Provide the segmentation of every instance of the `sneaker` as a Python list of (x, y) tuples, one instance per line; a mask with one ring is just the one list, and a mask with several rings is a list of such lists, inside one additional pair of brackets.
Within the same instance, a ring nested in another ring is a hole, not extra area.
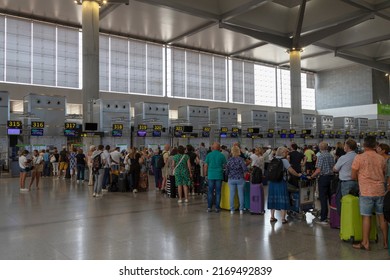
[(231, 210), (230, 213), (231, 214), (233, 215), (234, 214), (234, 210)]
[(195, 196), (195, 192), (192, 192), (191, 195), (194, 196)]
[(241, 214), (239, 215), (241, 215), (245, 214), (244, 213), (243, 209), (242, 211), (241, 209), (239, 213)]
[(137, 193), (139, 191), (137, 189), (133, 189), (133, 193)]
[(220, 209), (215, 209), (215, 212), (218, 213), (220, 212)]
[(77, 183), (80, 183), (80, 180), (77, 180)]
[(93, 196), (94, 197), (96, 197), (96, 193), (94, 191)]
[(207, 208), (207, 212), (209, 213), (213, 211), (212, 210), (211, 208)]
[(101, 192), (100, 194), (96, 194), (96, 197), (102, 197), (102, 196)]
[(178, 203), (182, 203), (182, 199), (180, 199), (179, 198)]
[(188, 199), (185, 199), (184, 202), (187, 203), (188, 203)]
[(315, 223), (322, 225), (328, 225), (328, 222), (327, 221), (315, 220)]
[(22, 188), (21, 187), (20, 192), (27, 192), (30, 190), (27, 188)]

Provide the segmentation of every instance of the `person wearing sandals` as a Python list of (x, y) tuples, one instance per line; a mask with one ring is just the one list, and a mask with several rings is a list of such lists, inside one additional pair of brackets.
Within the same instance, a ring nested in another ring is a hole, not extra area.
[(181, 144), (178, 148), (178, 154), (173, 157), (174, 163), (174, 169), (175, 183), (178, 189), (178, 194), (179, 198), (178, 203), (183, 203), (183, 191), (184, 193), (184, 202), (188, 204), (188, 199), (189, 187), (192, 180), (191, 165), (189, 156), (185, 152), (185, 148)]
[(33, 169), (32, 167), (31, 175), (31, 179), (28, 190), (29, 189), (30, 191), (35, 179), (35, 186), (38, 191), (39, 187), (39, 184), (41, 175), (43, 171), (43, 155), (39, 153), (38, 149), (33, 151), (32, 163)]
[(303, 175), (295, 171), (290, 164), (287, 159), (288, 154), (289, 150), (285, 147), (279, 147), (276, 152), (275, 157), (282, 160), (285, 172), (283, 178), (280, 182), (270, 181), (269, 183), (268, 200), (267, 205), (271, 212), (270, 222), (273, 223), (278, 221), (275, 217), (275, 210), (280, 210), (282, 217), (282, 224), (287, 224), (288, 222), (286, 219), (286, 213), (290, 206), (290, 200), (287, 188), (287, 172), (295, 176), (300, 177)]

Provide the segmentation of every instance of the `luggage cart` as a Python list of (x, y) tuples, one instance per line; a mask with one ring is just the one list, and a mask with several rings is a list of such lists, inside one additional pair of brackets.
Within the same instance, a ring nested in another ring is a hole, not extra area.
[(290, 208), (287, 212), (289, 216), (294, 217), (301, 219), (306, 219), (306, 213), (310, 213), (317, 218), (319, 211), (315, 207), (315, 196), (316, 180), (310, 180), (306, 178), (301, 178), (298, 183), (298, 187), (294, 186), (295, 185), (288, 184), (288, 190), (290, 198)]

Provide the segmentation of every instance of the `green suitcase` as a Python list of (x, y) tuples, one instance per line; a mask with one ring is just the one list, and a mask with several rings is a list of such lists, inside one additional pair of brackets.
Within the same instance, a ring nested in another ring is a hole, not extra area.
[(250, 183), (249, 181), (245, 181), (244, 188), (244, 208), (245, 210), (249, 210), (250, 208)]
[[(345, 241), (356, 242), (362, 240), (362, 218), (360, 214), (359, 203), (359, 198), (355, 196), (348, 194), (342, 198), (341, 203), (341, 210), (340, 233), (340, 238)], [(377, 241), (378, 239), (377, 228), (376, 215), (371, 215), (371, 221), (370, 240)]]

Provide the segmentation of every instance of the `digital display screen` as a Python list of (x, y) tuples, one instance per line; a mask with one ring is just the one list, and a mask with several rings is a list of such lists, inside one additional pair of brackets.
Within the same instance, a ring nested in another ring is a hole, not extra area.
[(185, 130), (184, 129), (184, 127), (182, 126), (174, 126), (174, 131), (176, 132)]
[(184, 126), (183, 128), (183, 132), (189, 132), (189, 133), (193, 131), (193, 126)]
[(284, 133), (283, 133), (279, 135), (281, 136), (279, 137), (283, 138), (287, 138), (287, 135)]
[(273, 138), (273, 133), (267, 133), (267, 138)]
[(259, 128), (248, 128), (247, 132), (248, 130), (248, 133), (255, 133), (255, 134), (259, 133)]
[(232, 130), (233, 133), (238, 133), (239, 132), (239, 128), (235, 127), (233, 127)]
[(32, 121), (31, 124), (31, 128), (44, 128), (44, 122), (38, 121)]
[(98, 127), (98, 124), (96, 123), (85, 123), (85, 130), (90, 131), (97, 131)]
[(203, 127), (203, 132), (210, 132), (211, 131), (211, 127)]
[(137, 132), (137, 136), (140, 137), (146, 137), (147, 132), (143, 130), (138, 130)]
[(238, 137), (238, 133), (236, 132), (232, 132), (231, 135), (232, 138), (237, 138)]
[(142, 130), (146, 131), (148, 127), (147, 125), (143, 124), (139, 124), (138, 126), (138, 130)]
[(77, 125), (77, 123), (65, 123), (64, 126), (65, 130), (70, 129), (75, 129)]
[(7, 130), (7, 134), (10, 135), (20, 135), (21, 133), (21, 129), (15, 128), (8, 128)]
[(253, 134), (249, 132), (246, 134), (247, 139), (248, 138), (252, 138), (253, 136)]
[[(162, 125), (153, 125), (153, 130), (156, 131), (162, 131)], [(160, 134), (161, 136), (161, 133)]]
[(294, 133), (290, 133), (289, 136), (290, 140), (291, 139), (295, 137), (295, 134)]
[(274, 134), (272, 133), (274, 133), (274, 129), (268, 129), (268, 133)]
[(44, 134), (44, 129), (42, 128), (31, 128), (31, 136), (43, 136)]
[(204, 138), (210, 137), (210, 132), (206, 131), (203, 131), (202, 133), (202, 137), (206, 137)]
[(174, 133), (174, 137), (176, 137), (181, 138), (182, 136), (182, 131), (175, 131)]
[(220, 131), (222, 132), (220, 133), (224, 133), (228, 132), (228, 128), (226, 127), (221, 127)]
[(227, 137), (227, 133), (225, 132), (221, 132), (220, 135), (221, 138), (226, 138)]
[(286, 134), (287, 132), (287, 130), (286, 129), (282, 129), (281, 132), (281, 134)]
[(7, 121), (7, 127), (10, 128), (22, 128), (22, 122), (20, 121), (14, 121), (10, 120), (12, 121)]
[(319, 138), (324, 138), (324, 134), (320, 133), (319, 136)]
[(112, 130), (123, 130), (124, 127), (123, 124), (113, 124), (112, 126)]
[(296, 134), (296, 130), (295, 129), (291, 129), (290, 132), (290, 134)]
[(116, 129), (118, 130), (112, 130), (112, 137), (122, 137), (122, 130)]
[(155, 137), (161, 137), (161, 131), (153, 131), (152, 136)]

